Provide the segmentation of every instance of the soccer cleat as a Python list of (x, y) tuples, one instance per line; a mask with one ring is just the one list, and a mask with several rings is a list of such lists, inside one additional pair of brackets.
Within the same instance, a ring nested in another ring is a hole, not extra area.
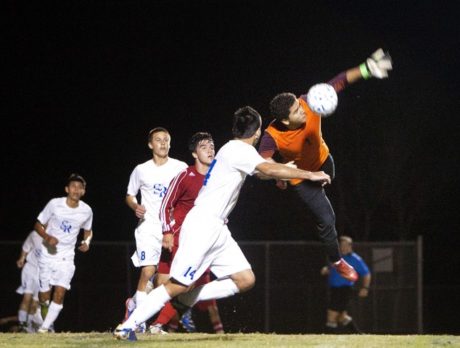
[(113, 335), (116, 339), (120, 340), (137, 341), (137, 338), (133, 329), (125, 328), (125, 329), (121, 327), (123, 325), (119, 324), (113, 333)]
[(164, 332), (162, 324), (158, 323), (156, 324), (150, 325), (149, 330), (150, 333), (156, 335), (165, 335), (169, 333), (165, 331)]
[(144, 323), (140, 324), (135, 330), (136, 333), (144, 333), (148, 330), (147, 329), (145, 321)]
[(124, 317), (123, 322), (127, 320), (134, 310), (135, 308), (134, 302), (132, 298), (127, 298), (125, 302), (125, 313)]
[(51, 330), (46, 328), (40, 327), (37, 331), (37, 333), (42, 334), (47, 334), (52, 332)]
[(196, 331), (196, 327), (194, 322), (192, 318), (192, 313), (191, 309), (188, 309), (182, 316), (180, 320), (180, 324), (181, 323), (183, 328), (189, 333), (197, 332)]
[(344, 278), (350, 281), (354, 282), (358, 279), (358, 275), (354, 268), (350, 265), (342, 258), (337, 262), (333, 264), (333, 266), (340, 275)]

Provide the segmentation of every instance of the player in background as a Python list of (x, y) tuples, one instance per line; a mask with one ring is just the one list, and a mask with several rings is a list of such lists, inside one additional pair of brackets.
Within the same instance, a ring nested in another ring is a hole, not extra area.
[[(162, 244), (163, 248), (158, 269), (158, 278), (159, 284), (164, 284), (169, 278), (171, 265), (178, 248), (181, 228), (183, 222), (187, 214), (193, 206), (196, 198), (203, 184), (207, 172), (215, 156), (215, 152), (214, 143), (211, 134), (204, 132), (198, 132), (193, 135), (189, 142), (189, 149), (195, 161), (193, 165), (180, 173), (172, 180), (167, 194), (163, 200), (160, 211), (160, 218), (163, 228), (163, 240)], [(177, 328), (177, 315), (175, 310), (169, 302), (163, 308), (155, 322), (150, 327), (150, 332), (155, 334), (160, 333), (164, 333), (163, 328), (169, 321), (171, 329)], [(215, 300), (211, 300), (214, 301), (208, 305), (212, 308), (212, 322), (213, 326), (218, 327), (222, 332), (222, 325)], [(182, 325), (187, 332), (195, 332), (195, 326), (191, 318), (191, 309), (181, 319)], [(198, 281), (210, 282), (209, 271), (206, 277), (202, 278)]]
[[(235, 206), (242, 186), (247, 175), (252, 175), (259, 170), (263, 175), (277, 179), (308, 179), (326, 184), (330, 182), (330, 176), (322, 172), (309, 172), (264, 160), (257, 152), (254, 147), (260, 137), (262, 120), (259, 113), (250, 107), (244, 107), (235, 111), (232, 131), (234, 139), (229, 141), (219, 150), (206, 175), (205, 180), (193, 207), (187, 215), (182, 225), (179, 246), (171, 267), (170, 278), (164, 285), (160, 285), (150, 293), (142, 306), (137, 307), (128, 320), (118, 326), (113, 335), (119, 339), (136, 340), (135, 331), (136, 327), (158, 312), (169, 301), (175, 297), (175, 308), (182, 314), (199, 301), (223, 298), (251, 289), (255, 282), (255, 277), (250, 265), (239, 246), (233, 238), (226, 224), (228, 216)], [(217, 278), (211, 282), (188, 291), (190, 286), (209, 268)]]
[[(336, 269), (330, 266), (324, 266), (321, 270), (321, 275), (328, 275), (329, 296), (328, 303), (326, 329), (326, 333), (338, 333), (342, 332), (361, 333), (352, 318), (348, 313), (347, 309), (352, 295), (355, 282), (348, 280), (339, 275)], [(361, 286), (358, 293), (359, 298), (364, 298), (368, 296), (371, 280), (371, 274), (367, 265), (361, 257), (353, 251), (352, 244), (352, 238), (347, 236), (341, 236), (339, 239), (340, 250), (345, 260), (356, 269), (361, 279)]]
[[(273, 120), (263, 134), (259, 148), (259, 152), (263, 158), (274, 162), (273, 156), (278, 153), (285, 163), (293, 161), (298, 168), (310, 171), (323, 171), (329, 174), (333, 180), (335, 173), (334, 161), (322, 136), (321, 125), (321, 117), (310, 109), (306, 101), (306, 93), (297, 98), (293, 93), (282, 93), (275, 96), (270, 103), (270, 110)], [(339, 249), (335, 224), (335, 213), (323, 187), (317, 183), (306, 180), (295, 179), (290, 181), (291, 186), (313, 217), (317, 228), (318, 235), (325, 247), (328, 259), (342, 276), (352, 281), (357, 280), (357, 273), (341, 256)], [(388, 70), (392, 69), (391, 58), (379, 48), (365, 63), (341, 73), (328, 82), (338, 93), (348, 85), (362, 79), (367, 79), (372, 77), (382, 79), (388, 77)], [(283, 190), (287, 187), (287, 181), (278, 181), (277, 186)]]
[(36, 331), (41, 326), (43, 322), (40, 311), (38, 298), (39, 286), (39, 266), (38, 262), (41, 252), (41, 245), (43, 241), (42, 237), (37, 232), (33, 230), (28, 235), (22, 245), (20, 255), (16, 263), (18, 268), (22, 269), (21, 274), (21, 284), (16, 291), (19, 294), (23, 295), (18, 312), (18, 320), (21, 331), (31, 333)]
[[(70, 289), (70, 284), (75, 271), (74, 259), (76, 242), (81, 229), (83, 229), (84, 237), (78, 249), (82, 252), (88, 252), (93, 234), (92, 229), (93, 212), (89, 205), (81, 200), (86, 191), (86, 182), (83, 177), (77, 174), (71, 174), (65, 187), (66, 197), (52, 198), (38, 216), (34, 228), (44, 241), (41, 247), (41, 254), (39, 260), (39, 280), (40, 284), (39, 299), (42, 311), (43, 323), (37, 332), (42, 333), (49, 332), (63, 307), (63, 303), (66, 291)], [(54, 294), (50, 304), (52, 289)]]
[[(171, 144), (171, 137), (169, 131), (162, 127), (156, 127), (148, 133), (148, 146), (152, 152), (152, 158), (145, 162), (136, 166), (130, 176), (129, 183), (127, 188), (126, 203), (134, 212), (139, 221), (135, 231), (136, 250), (132, 257), (133, 265), (141, 268), (140, 276), (134, 298), (135, 306), (141, 306), (147, 295), (147, 287), (148, 283), (156, 273), (161, 251), (161, 245), (163, 236), (161, 222), (159, 218), (159, 212), (161, 203), (171, 181), (177, 174), (187, 167), (187, 163), (168, 157)], [(140, 191), (141, 199), (139, 204), (137, 199)], [(130, 298), (125, 303), (129, 305)]]

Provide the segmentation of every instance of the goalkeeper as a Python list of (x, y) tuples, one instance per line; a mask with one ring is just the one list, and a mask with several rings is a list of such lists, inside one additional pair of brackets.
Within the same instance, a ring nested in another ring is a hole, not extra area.
[[(298, 98), (293, 93), (282, 93), (275, 96), (270, 103), (271, 116), (275, 118), (266, 129), (260, 143), (259, 152), (263, 158), (273, 160), (275, 154), (279, 155), (284, 163), (293, 162), (300, 169), (311, 171), (324, 171), (333, 179), (335, 174), (334, 161), (322, 136), (321, 127), (321, 117), (310, 109), (306, 102), (306, 93)], [(296, 180), (290, 180), (291, 186), (314, 219), (320, 240), (324, 244), (329, 261), (343, 277), (351, 281), (357, 281), (357, 273), (341, 256), (339, 249), (335, 224), (335, 214), (323, 187), (319, 184), (308, 180)], [(338, 93), (348, 85), (362, 79), (376, 78), (381, 79), (388, 77), (388, 71), (392, 69), (392, 62), (390, 56), (381, 49), (377, 49), (365, 62), (358, 66), (341, 73), (328, 82)], [(287, 188), (287, 181), (277, 181), (277, 186), (282, 189)]]

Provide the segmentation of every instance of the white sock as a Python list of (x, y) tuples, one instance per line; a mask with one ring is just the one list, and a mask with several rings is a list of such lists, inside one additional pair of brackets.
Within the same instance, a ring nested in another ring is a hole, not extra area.
[(27, 312), (23, 310), (19, 310), (18, 313), (18, 321), (22, 323), (23, 323), (27, 322), (27, 318), (28, 316)]
[(35, 324), (39, 326), (41, 326), (43, 323), (43, 319), (41, 315), (41, 311), (39, 305), (32, 319)]
[(134, 295), (135, 299), (136, 306), (140, 306), (144, 302), (147, 297), (147, 292), (143, 291), (141, 291), (137, 290), (135, 296)]
[(54, 323), (63, 307), (63, 305), (61, 304), (56, 304), (55, 302), (51, 302), (50, 307), (49, 305), (48, 313), (42, 325), (43, 330), (44, 329), (49, 329), (52, 324), (54, 324)]
[(139, 325), (143, 323), (150, 318), (155, 314), (161, 310), (161, 309), (171, 298), (163, 284), (155, 289), (150, 292), (146, 297), (146, 298), (141, 306), (138, 302), (135, 310), (128, 319), (121, 325), (124, 330), (125, 328), (134, 329)]
[(190, 307), (199, 301), (209, 300), (214, 299), (219, 299), (231, 296), (239, 292), (238, 288), (233, 280), (228, 278), (221, 280), (215, 280), (202, 286), (196, 288), (189, 292), (182, 294), (177, 299), (182, 303)]

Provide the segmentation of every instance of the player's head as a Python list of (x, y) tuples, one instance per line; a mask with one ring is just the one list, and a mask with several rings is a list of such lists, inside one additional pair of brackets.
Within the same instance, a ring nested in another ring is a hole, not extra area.
[(68, 197), (72, 199), (77, 201), (85, 194), (86, 186), (86, 182), (84, 178), (80, 175), (75, 173), (72, 173), (68, 178), (66, 183), (65, 190), (68, 195)]
[(260, 114), (256, 110), (249, 106), (245, 106), (237, 110), (234, 114), (232, 133), (235, 138), (240, 139), (246, 139), (254, 137), (254, 145), (260, 137), (261, 131), (262, 120)]
[(150, 149), (152, 149), (153, 154), (159, 157), (167, 157), (169, 153), (171, 137), (169, 133), (165, 128), (161, 127), (157, 127), (149, 131), (148, 140), (148, 145)]
[(277, 120), (287, 122), (293, 125), (300, 125), (305, 123), (306, 117), (305, 113), (298, 99), (294, 94), (285, 92), (277, 95), (271, 101), (269, 106), (271, 115)]
[(339, 242), (341, 254), (345, 255), (351, 253), (352, 251), (352, 247), (353, 241), (351, 237), (347, 236), (340, 236), (339, 238)]
[(214, 142), (210, 133), (204, 132), (196, 132), (191, 138), (189, 142), (189, 149), (196, 161), (206, 165), (210, 165), (213, 160), (215, 155), (215, 151)]

